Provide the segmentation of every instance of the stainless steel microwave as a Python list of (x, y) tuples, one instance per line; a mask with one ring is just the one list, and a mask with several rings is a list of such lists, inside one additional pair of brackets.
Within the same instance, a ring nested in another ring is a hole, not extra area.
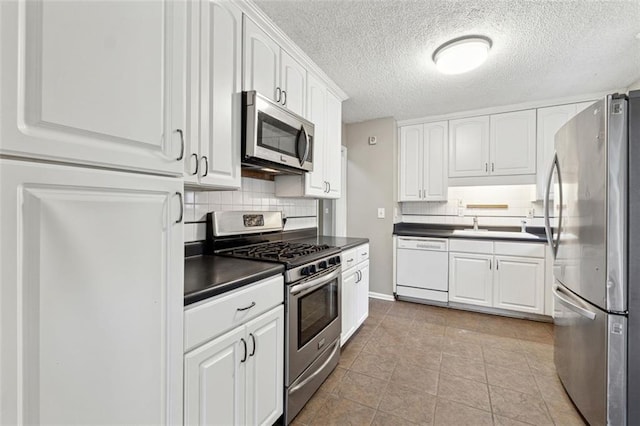
[(256, 166), (266, 171), (275, 171), (287, 173), (301, 173), (313, 170), (314, 125), (307, 120), (289, 111), (255, 91), (243, 92), (242, 99), (243, 110), (242, 115), (242, 164)]

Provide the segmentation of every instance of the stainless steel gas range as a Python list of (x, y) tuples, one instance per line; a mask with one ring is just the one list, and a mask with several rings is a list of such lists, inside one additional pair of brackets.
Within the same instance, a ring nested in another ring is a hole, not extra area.
[(339, 361), (341, 324), (340, 310), (341, 280), (341, 257), (339, 248), (322, 245), (315, 245), (282, 240), (283, 222), (281, 212), (248, 212), (227, 211), (210, 213), (208, 219), (208, 239), (216, 254), (240, 258), (277, 262), (285, 265), (285, 346), (285, 400), (284, 421), (289, 424), (309, 399), (336, 366)]

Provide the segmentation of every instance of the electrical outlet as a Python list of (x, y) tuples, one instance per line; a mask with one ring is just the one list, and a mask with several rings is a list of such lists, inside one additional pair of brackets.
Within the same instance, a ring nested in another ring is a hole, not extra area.
[(377, 217), (380, 219), (384, 219), (385, 217), (385, 208), (378, 208)]
[(534, 218), (535, 212), (535, 208), (530, 208), (532, 209), (529, 209), (527, 217), (531, 219)]

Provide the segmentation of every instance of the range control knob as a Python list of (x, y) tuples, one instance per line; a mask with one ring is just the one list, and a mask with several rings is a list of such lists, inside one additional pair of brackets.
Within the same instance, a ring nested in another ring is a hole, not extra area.
[(341, 262), (341, 257), (339, 256), (337, 256), (333, 259), (335, 259), (336, 264), (340, 264)]
[(316, 273), (316, 267), (315, 265), (311, 265), (309, 267), (308, 266), (309, 274), (313, 274)]
[(327, 261), (322, 261), (320, 262), (319, 263), (319, 268), (322, 269), (326, 269), (328, 266)]
[(308, 276), (310, 274), (309, 267), (304, 267), (300, 270), (300, 274), (303, 276)]
[(336, 257), (333, 257), (329, 259), (328, 262), (330, 265), (334, 265), (338, 264), (336, 262)]

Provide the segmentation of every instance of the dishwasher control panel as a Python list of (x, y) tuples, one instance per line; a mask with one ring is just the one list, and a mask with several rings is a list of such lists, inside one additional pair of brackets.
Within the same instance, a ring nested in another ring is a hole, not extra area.
[(398, 237), (397, 248), (402, 249), (428, 250), (439, 251), (448, 251), (448, 239), (432, 238), (406, 237)]

